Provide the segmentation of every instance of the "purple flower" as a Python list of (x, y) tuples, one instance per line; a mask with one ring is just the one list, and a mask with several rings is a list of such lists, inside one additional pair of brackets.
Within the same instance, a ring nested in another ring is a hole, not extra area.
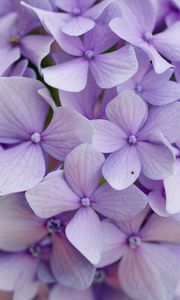
[(136, 53), (138, 61), (138, 71), (132, 78), (118, 86), (117, 89), (119, 93), (126, 90), (133, 90), (137, 94), (141, 96), (145, 101), (153, 105), (162, 105), (170, 103), (180, 99), (180, 84), (173, 81), (169, 80), (173, 73), (173, 69), (169, 69), (165, 72), (161, 74), (155, 73), (148, 57), (144, 52), (140, 50), (136, 50)]
[(63, 161), (68, 153), (79, 144), (86, 142), (91, 142), (93, 133), (90, 122), (77, 113), (67, 108), (55, 108), (53, 118), (49, 126), (44, 130), (49, 104), (38, 94), (38, 90), (42, 89), (46, 91), (44, 85), (40, 82), (31, 79), (16, 77), (10, 78), (0, 78), (0, 105), (1, 109), (0, 126), (0, 143), (5, 146), (6, 150), (1, 153), (0, 160), (0, 170), (1, 174), (0, 181), (0, 194), (3, 195), (10, 193), (23, 191), (34, 186), (41, 181), (45, 174), (46, 169), (45, 158), (45, 152), (58, 160)]
[(56, 19), (51, 18), (51, 21), (46, 20), (46, 27), (48, 27), (48, 31), (53, 35), (60, 46), (63, 50), (72, 56), (70, 60), (60, 64), (43, 69), (42, 72), (45, 82), (52, 86), (64, 91), (73, 92), (78, 92), (84, 89), (87, 84), (89, 72), (92, 74), (98, 86), (102, 88), (110, 88), (114, 87), (133, 76), (137, 70), (137, 62), (134, 50), (132, 46), (126, 46), (116, 51), (109, 53), (102, 53), (105, 51), (116, 43), (117, 38), (108, 27), (108, 22), (113, 16), (117, 14), (117, 5), (110, 4), (106, 9), (99, 19), (97, 24), (94, 29), (85, 34), (83, 40), (78, 37), (70, 37), (58, 31)]
[(96, 264), (100, 261), (102, 249), (102, 240), (101, 223), (97, 213), (115, 220), (124, 220), (132, 217), (142, 210), (146, 205), (146, 197), (136, 186), (132, 186), (125, 190), (119, 192), (113, 189), (107, 184), (105, 184), (98, 188), (101, 177), (101, 169), (104, 162), (104, 156), (96, 151), (89, 144), (83, 144), (74, 149), (67, 157), (64, 164), (64, 172), (62, 171), (53, 173), (38, 185), (34, 188), (26, 192), (26, 197), (30, 206), (39, 217), (44, 218), (49, 218), (62, 212), (76, 210), (74, 215), (66, 227), (66, 235), (70, 242), (92, 263)]
[(28, 61), (27, 59), (23, 59), (16, 63), (15, 63), (8, 68), (3, 75), (4, 77), (19, 76), (25, 77), (32, 78), (36, 79), (36, 74), (34, 70), (32, 68), (28, 67)]
[(38, 9), (23, 2), (21, 3), (26, 7), (33, 10), (39, 17), (43, 25), (48, 29), (50, 25), (49, 22), (53, 25), (56, 24), (56, 32), (62, 32), (68, 35), (73, 36), (79, 36), (89, 31), (94, 27), (96, 23), (96, 19), (101, 15), (104, 10), (110, 3), (115, 0), (104, 0), (100, 3), (94, 6), (95, 0), (85, 0), (87, 1), (82, 0), (78, 1), (74, 0), (53, 0), (52, 2), (61, 12), (55, 12), (49, 13), (49, 11)]
[(128, 296), (134, 299), (161, 300), (170, 300), (172, 299), (179, 281), (180, 271), (178, 262), (179, 260), (179, 251), (176, 245), (179, 243), (179, 222), (171, 218), (161, 218), (154, 214), (147, 220), (145, 225), (142, 228), (142, 225), (145, 220), (146, 214), (143, 212), (128, 223), (118, 223), (118, 227), (117, 227), (108, 221), (102, 221), (104, 229), (104, 251), (99, 266), (105, 266), (117, 261), (121, 258), (119, 265), (118, 274), (121, 286)]
[(180, 22), (175, 23), (167, 29), (160, 33), (155, 34), (153, 33), (156, 21), (156, 15), (155, 10), (153, 4), (151, 0), (138, 0), (134, 1), (128, 0), (120, 0), (120, 4), (122, 12), (122, 18), (116, 18), (110, 22), (110, 27), (118, 36), (132, 44), (144, 50), (149, 56), (152, 61), (154, 68), (157, 73), (161, 73), (165, 71), (172, 66), (168, 61), (164, 59), (161, 55), (172, 61), (180, 61), (180, 37), (179, 33), (180, 29)]
[[(7, 290), (14, 290), (19, 284), (19, 288), (26, 282), (27, 284), (35, 280), (35, 275), (39, 274), (40, 279), (52, 282), (52, 278), (48, 274), (48, 269), (43, 267), (40, 263), (42, 261), (49, 261), (52, 273), (57, 281), (64, 286), (80, 289), (84, 289), (90, 286), (93, 280), (95, 273), (95, 269), (69, 242), (66, 237), (64, 232), (65, 220), (62, 216), (55, 219), (44, 220), (35, 216), (25, 200), (24, 194), (13, 194), (15, 195), (6, 196), (0, 204), (0, 222), (1, 226), (0, 233), (0, 248), (11, 253), (3, 253), (0, 257), (0, 289)], [(48, 243), (43, 239), (50, 235)], [(42, 268), (39, 273), (39, 268)]]
[(148, 108), (146, 103), (137, 95), (133, 92), (123, 92), (110, 102), (106, 109), (106, 113), (108, 120), (95, 120), (91, 121), (94, 127), (93, 146), (99, 151), (103, 153), (111, 153), (107, 158), (103, 166), (102, 171), (103, 175), (112, 187), (118, 190), (123, 189), (131, 185), (138, 177), (141, 171), (148, 177), (156, 180), (165, 178), (172, 174), (174, 162), (174, 155), (169, 145), (162, 134), (172, 143), (177, 139), (177, 128), (180, 124), (176, 121), (180, 119), (180, 108), (179, 103), (175, 103), (164, 106), (151, 108), (148, 115)]
[(36, 34), (30, 35), (29, 33), (39, 25), (37, 18), (20, 5), (19, 1), (14, 2), (14, 10), (0, 17), (0, 33), (1, 37), (0, 48), (0, 54), (1, 58), (0, 65), (0, 76), (15, 62), (23, 55), (24, 57), (28, 59), (38, 67), (40, 67), (41, 60), (50, 52), (50, 47), (53, 41), (52, 37), (45, 35), (40, 35)]

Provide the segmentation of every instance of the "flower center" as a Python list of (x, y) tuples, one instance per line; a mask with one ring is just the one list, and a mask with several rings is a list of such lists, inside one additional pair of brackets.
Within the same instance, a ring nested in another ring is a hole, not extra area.
[(34, 143), (40, 143), (41, 139), (41, 137), (40, 133), (35, 133), (31, 135), (31, 141)]
[(135, 88), (136, 93), (141, 93), (143, 88), (141, 84), (137, 84)]
[(41, 247), (37, 245), (35, 245), (31, 246), (28, 250), (28, 252), (29, 252), (31, 256), (36, 258), (39, 257), (42, 252), (42, 251)]
[(136, 144), (137, 143), (137, 139), (135, 135), (130, 135), (128, 139), (128, 142), (131, 144)]
[(96, 270), (95, 277), (94, 278), (94, 282), (97, 283), (103, 283), (105, 279), (106, 276), (104, 271), (102, 270)]
[(85, 50), (85, 56), (87, 60), (91, 60), (93, 58), (94, 54), (95, 53), (91, 50), (87, 50), (86, 52)]
[(9, 39), (9, 43), (13, 45), (18, 45), (20, 41), (20, 40), (18, 36), (14, 36)]
[(54, 232), (60, 232), (62, 228), (62, 224), (60, 220), (58, 219), (53, 218), (51, 219), (47, 222), (47, 228), (49, 233), (52, 234)]
[(140, 245), (141, 241), (140, 237), (136, 236), (131, 236), (128, 241), (129, 247), (134, 250), (135, 249)]
[(81, 201), (80, 201), (82, 206), (86, 207), (90, 206), (90, 202), (91, 203), (89, 198), (85, 197), (86, 198), (82, 198)]
[(153, 39), (153, 35), (152, 32), (146, 32), (145, 31), (144, 36), (145, 41), (149, 42)]
[(72, 14), (75, 16), (79, 16), (81, 14), (81, 10), (78, 8), (73, 8), (72, 10)]

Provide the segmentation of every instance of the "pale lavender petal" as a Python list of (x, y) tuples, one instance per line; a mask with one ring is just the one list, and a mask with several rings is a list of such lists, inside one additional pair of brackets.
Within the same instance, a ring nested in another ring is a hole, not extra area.
[(37, 265), (38, 261), (30, 256), (26, 254), (18, 253), (20, 254), (1, 254), (0, 257), (0, 288), (1, 290), (12, 291), (16, 289), (16, 288), (20, 288), (24, 285), (33, 280), (37, 267)]
[(69, 185), (76, 194), (80, 197), (89, 197), (94, 191), (97, 188), (101, 178), (101, 172), (102, 166), (105, 160), (103, 155), (95, 150), (91, 145), (87, 144), (82, 144), (73, 150), (67, 157), (64, 164), (64, 171), (65, 177)]
[(142, 244), (137, 251), (130, 250), (122, 260), (120, 264), (119, 271), (119, 278), (121, 282), (121, 285), (124, 290), (130, 297), (139, 299), (144, 300), (144, 299), (151, 300), (157, 300), (161, 299), (166, 300), (172, 299), (179, 279), (179, 268), (177, 264), (177, 256), (170, 250), (160, 245), (146, 244)]
[(98, 267), (102, 267), (107, 266), (119, 260), (124, 254), (126, 249), (125, 248), (126, 240), (127, 238), (125, 234), (121, 231), (112, 223), (107, 220), (105, 220), (101, 222), (103, 237), (103, 250), (100, 262), (98, 263)]
[(27, 58), (40, 69), (41, 62), (44, 57), (48, 55), (50, 51), (50, 47), (53, 41), (53, 38), (47, 35), (30, 35), (23, 37), (21, 40), (21, 47), (22, 55)]
[(131, 185), (129, 188), (119, 191), (112, 189), (106, 182), (93, 194), (92, 199), (92, 206), (98, 213), (115, 221), (124, 221), (131, 218), (136, 215), (146, 207), (147, 203), (147, 198), (145, 194), (138, 188), (134, 185)]
[(68, 239), (78, 251), (88, 259), (94, 265), (99, 263), (100, 262), (103, 246), (102, 232), (100, 219), (99, 218), (95, 211), (90, 207), (81, 207), (77, 212), (68, 224), (66, 228), (66, 234)]
[(44, 222), (36, 216), (34, 214), (28, 206), (25, 199), (24, 194), (18, 194), (10, 195), (2, 198), (4, 199), (0, 204), (0, 246), (1, 250), (8, 251), (17, 251), (24, 250), (29, 247), (33, 244), (42, 240), (42, 238), (46, 236), (47, 232), (46, 228), (44, 226)]
[(153, 43), (157, 50), (170, 60), (175, 61), (179, 61), (180, 59), (180, 47), (179, 49), (180, 41), (180, 34), (179, 36), (180, 28), (180, 21), (178, 21), (167, 29), (160, 33), (155, 35), (153, 39)]
[(93, 130), (92, 126), (88, 120), (76, 112), (70, 109), (63, 107), (57, 109), (54, 113), (53, 119), (47, 129), (43, 132), (42, 139), (42, 146), (44, 150), (57, 159), (64, 161), (65, 158), (74, 148), (83, 143), (91, 143), (93, 135)]
[(81, 290), (73, 289), (64, 287), (60, 285), (55, 285), (57, 286), (54, 286), (50, 293), (50, 295), (49, 300), (57, 300), (59, 296), (60, 294), (61, 296), (61, 300), (95, 300), (92, 292), (91, 289)]
[(0, 143), (14, 143), (18, 142), (22, 140), (26, 140), (31, 139), (31, 135), (35, 133), (41, 133), (44, 127), (46, 117), (48, 110), (48, 105), (37, 92), (45, 86), (39, 81), (34, 80), (25, 78), (18, 77), (6, 78), (0, 77), (0, 108), (1, 112), (0, 125)]
[(65, 236), (60, 236), (56, 234), (53, 237), (53, 250), (51, 260), (50, 260), (52, 271), (57, 281), (65, 287), (79, 289), (85, 289), (89, 287), (92, 283), (94, 278), (95, 273), (95, 269), (92, 264), (89, 263), (68, 241)]
[(23, 286), (15, 290), (13, 296), (13, 300), (31, 300), (35, 298), (33, 297), (36, 297), (38, 293), (38, 288), (39, 290), (40, 283), (36, 281), (30, 282), (29, 282)]
[(110, 88), (114, 87), (123, 82), (127, 80), (135, 74), (138, 68), (137, 61), (133, 47), (128, 45), (116, 51), (109, 53), (99, 55), (95, 56), (93, 60), (90, 61), (90, 68), (93, 75), (98, 85), (102, 88)]
[(163, 196), (162, 191), (153, 191), (148, 194), (148, 201), (149, 205), (154, 212), (160, 216), (165, 217), (167, 217), (171, 215), (167, 212), (166, 205), (166, 198)]
[(10, 46), (6, 46), (8, 47), (1, 48), (0, 51), (0, 58), (1, 56), (0, 65), (0, 76), (2, 76), (7, 69), (16, 61), (20, 58), (21, 54), (20, 52), (20, 48), (18, 47), (13, 48)]
[(166, 145), (163, 141), (159, 140), (153, 141), (154, 140), (150, 141), (139, 142), (137, 146), (137, 149), (141, 163), (142, 169), (143, 174), (151, 179), (158, 180), (163, 179), (167, 177), (172, 174), (173, 170), (174, 162), (174, 156), (172, 152)]
[(40, 182), (45, 174), (45, 161), (43, 153), (40, 145), (34, 144), (30, 142), (25, 142), (21, 144), (4, 151), (0, 156), (0, 171), (1, 175), (0, 180), (0, 196), (12, 193), (24, 191), (34, 186)]
[(179, 137), (180, 125), (180, 103), (178, 102), (177, 102), (169, 104), (158, 107), (154, 107), (149, 110), (148, 120), (145, 125), (139, 133), (138, 135), (143, 139), (148, 139), (149, 136), (157, 131), (160, 131), (165, 137), (171, 143), (175, 142), (178, 138)]
[(109, 155), (104, 164), (102, 170), (103, 175), (108, 182), (114, 189), (119, 190), (124, 189), (131, 185), (138, 177), (140, 173), (141, 168), (141, 164), (138, 152), (137, 153), (136, 147), (127, 145), (123, 148)]
[(92, 123), (94, 131), (93, 137), (93, 141), (92, 143), (94, 148), (98, 151), (104, 153), (110, 153), (116, 151), (120, 149), (126, 145), (127, 141), (126, 142), (127, 137), (124, 131), (113, 123), (107, 120), (94, 120), (90, 123)]
[(79, 36), (85, 33), (90, 30), (95, 26), (95, 22), (92, 20), (86, 17), (80, 16), (76, 16), (78, 17), (72, 17), (72, 18), (69, 22), (62, 26), (62, 32), (68, 35), (73, 36)]
[(6, 71), (4, 74), (5, 77), (16, 76), (23, 76), (26, 70), (27, 70), (28, 64), (29, 63), (27, 59), (23, 59), (18, 62), (14, 64), (7, 70)]
[(164, 180), (164, 184), (166, 195), (166, 208), (168, 212), (172, 214), (180, 212), (180, 186), (179, 182), (180, 174), (180, 160), (178, 159), (177, 159), (174, 167), (173, 174)]
[(42, 73), (44, 77), (45, 82), (49, 84), (51, 86), (57, 88), (61, 90), (72, 92), (78, 92), (82, 90), (86, 87), (88, 75), (89, 66), (89, 62), (83, 58), (78, 58), (58, 65), (42, 69)]
[(180, 241), (180, 221), (175, 219), (174, 217), (166, 217), (168, 218), (161, 217), (155, 214), (153, 214), (148, 220), (148, 221), (141, 231), (141, 235), (144, 241), (157, 241), (175, 243), (179, 243)]
[(142, 127), (147, 118), (148, 110), (147, 104), (142, 100), (142, 98), (137, 95), (133, 92), (129, 91), (127, 91), (120, 94), (109, 103), (106, 109), (106, 114), (109, 120), (110, 120), (118, 126), (122, 128), (125, 132), (128, 139), (128, 136), (136, 134), (138, 130)]
[(180, 81), (180, 62), (176, 62), (175, 65), (175, 73), (176, 79), (179, 83)]
[[(100, 17), (107, 6), (115, 0), (104, 0), (97, 3), (97, 4), (89, 8), (88, 10), (84, 11), (83, 16), (85, 16), (94, 20), (96, 20)], [(80, 0), (83, 1), (84, 4), (84, 0)]]
[(59, 8), (68, 12), (72, 12), (74, 8), (78, 8), (84, 10), (88, 8), (94, 4), (95, 0), (87, 0), (86, 2), (83, 0), (69, 0), (68, 2), (65, 0), (55, 0), (55, 3)]
[(42, 182), (32, 189), (26, 192), (26, 198), (30, 206), (34, 210), (35, 214), (42, 218), (49, 218), (62, 212), (68, 211), (76, 209), (80, 206), (78, 198), (71, 190), (66, 182), (63, 177), (63, 172), (55, 172), (53, 173), (49, 173), (53, 176), (46, 176)]

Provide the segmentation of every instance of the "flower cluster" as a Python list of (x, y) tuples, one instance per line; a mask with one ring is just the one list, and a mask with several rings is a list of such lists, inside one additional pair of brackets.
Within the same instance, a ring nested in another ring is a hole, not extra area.
[(0, 5), (0, 290), (13, 300), (151, 300), (180, 300), (180, 26), (180, 0), (5, 0)]

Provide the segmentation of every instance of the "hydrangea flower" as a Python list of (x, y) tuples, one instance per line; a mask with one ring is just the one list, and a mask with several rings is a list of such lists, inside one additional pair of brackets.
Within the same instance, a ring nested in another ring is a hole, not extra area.
[(179, 252), (175, 246), (171, 248), (168, 243), (174, 243), (173, 245), (177, 245), (176, 243), (179, 243), (179, 221), (169, 218), (161, 218), (154, 214), (147, 220), (145, 225), (142, 226), (144, 220), (146, 216), (145, 211), (127, 223), (117, 223), (118, 227), (117, 227), (107, 220), (102, 222), (104, 229), (104, 252), (99, 266), (104, 266), (119, 260), (121, 258), (119, 265), (118, 274), (121, 286), (128, 296), (134, 299), (161, 300), (168, 300), (172, 299), (179, 281)]
[(104, 162), (104, 156), (96, 151), (89, 144), (83, 144), (74, 149), (67, 157), (64, 164), (64, 172), (56, 172), (49, 177), (45, 178), (41, 183), (34, 188), (26, 192), (26, 197), (30, 206), (39, 217), (44, 218), (49, 218), (63, 212), (75, 210), (76, 212), (66, 228), (67, 239), (88, 259), (94, 264), (98, 263), (101, 257), (102, 247), (102, 242), (101, 223), (97, 213), (115, 220), (123, 220), (131, 217), (141, 211), (146, 205), (146, 197), (136, 186), (132, 186), (125, 190), (119, 192), (114, 190), (107, 184), (105, 184), (98, 188), (101, 177), (101, 169)]
[(78, 145), (84, 142), (91, 142), (93, 133), (90, 123), (80, 115), (70, 109), (64, 108), (55, 109), (53, 118), (49, 126), (45, 129), (45, 123), (49, 106), (47, 102), (38, 94), (38, 90), (44, 89), (44, 85), (38, 81), (31, 79), (15, 77), (9, 78), (0, 78), (0, 108), (1, 112), (0, 125), (0, 143), (6, 147), (0, 157), (0, 195), (4, 195), (10, 193), (23, 191), (34, 186), (41, 181), (45, 174), (46, 170), (45, 153), (49, 154), (58, 160), (63, 161), (69, 152)]
[(156, 73), (162, 73), (172, 66), (168, 61), (163, 58), (163, 56), (172, 61), (180, 61), (180, 50), (179, 46), (180, 42), (180, 37), (179, 33), (180, 29), (180, 22), (178, 21), (162, 32), (158, 33), (153, 33), (156, 21), (156, 13), (153, 4), (151, 0), (137, 0), (133, 1), (129, 0), (120, 0), (119, 3), (122, 13), (122, 17), (113, 19), (110, 23), (110, 27), (119, 37), (136, 46), (144, 50), (149, 56), (152, 61), (154, 68)]
[(147, 55), (143, 51), (139, 50), (135, 52), (138, 59), (138, 70), (136, 74), (132, 78), (125, 82), (121, 84), (117, 87), (118, 93), (127, 90), (133, 90), (137, 94), (141, 96), (145, 101), (153, 105), (164, 105), (175, 101), (180, 99), (180, 84), (176, 82), (169, 80), (173, 73), (173, 69), (169, 69), (161, 74), (157, 74), (153, 69), (149, 59)]
[[(1, 225), (0, 242), (0, 248), (7, 252), (0, 254), (0, 289), (7, 290), (17, 290), (17, 283), (20, 289), (24, 285), (30, 283), (35, 280), (39, 268), (41, 267), (40, 262), (41, 260), (46, 261), (49, 257), (49, 261), (52, 272), (56, 280), (64, 286), (81, 289), (84, 289), (90, 286), (93, 280), (95, 273), (95, 268), (69, 243), (64, 233), (64, 229), (65, 223), (62, 217), (60, 218), (43, 220), (35, 216), (25, 200), (24, 194), (18, 194), (14, 195), (6, 196), (0, 204), (0, 221)], [(51, 243), (46, 243), (42, 241), (49, 233), (51, 235), (52, 245), (52, 250), (51, 247)], [(40, 278), (45, 277), (47, 278), (47, 268), (41, 270)], [(21, 274), (21, 280), (18, 280), (20, 275)], [(9, 217), (7, 220), (7, 215), (9, 212)], [(50, 284), (52, 280), (50, 276)]]
[(1, 38), (0, 47), (0, 54), (1, 58), (0, 65), (0, 76), (15, 62), (23, 55), (24, 57), (29, 59), (32, 62), (39, 68), (42, 60), (50, 51), (50, 47), (53, 41), (53, 38), (47, 35), (33, 34), (29, 34), (32, 30), (36, 28), (40, 23), (36, 21), (37, 17), (30, 13), (20, 5), (20, 1), (15, 1), (13, 4), (13, 10), (6, 14), (0, 17), (0, 34)]
[(99, 151), (105, 153), (111, 153), (106, 159), (102, 169), (103, 175), (112, 187), (118, 190), (123, 189), (131, 185), (138, 177), (141, 171), (148, 177), (156, 180), (165, 178), (172, 174), (175, 159), (170, 147), (162, 134), (171, 142), (174, 142), (177, 137), (177, 133), (175, 129), (178, 125), (177, 120), (180, 120), (179, 116), (179, 103), (175, 103), (165, 106), (157, 108), (153, 108), (148, 112), (148, 108), (145, 102), (137, 95), (133, 92), (124, 92), (111, 101), (110, 101), (106, 109), (106, 113), (108, 120), (95, 120), (91, 121), (94, 127), (93, 146)]

